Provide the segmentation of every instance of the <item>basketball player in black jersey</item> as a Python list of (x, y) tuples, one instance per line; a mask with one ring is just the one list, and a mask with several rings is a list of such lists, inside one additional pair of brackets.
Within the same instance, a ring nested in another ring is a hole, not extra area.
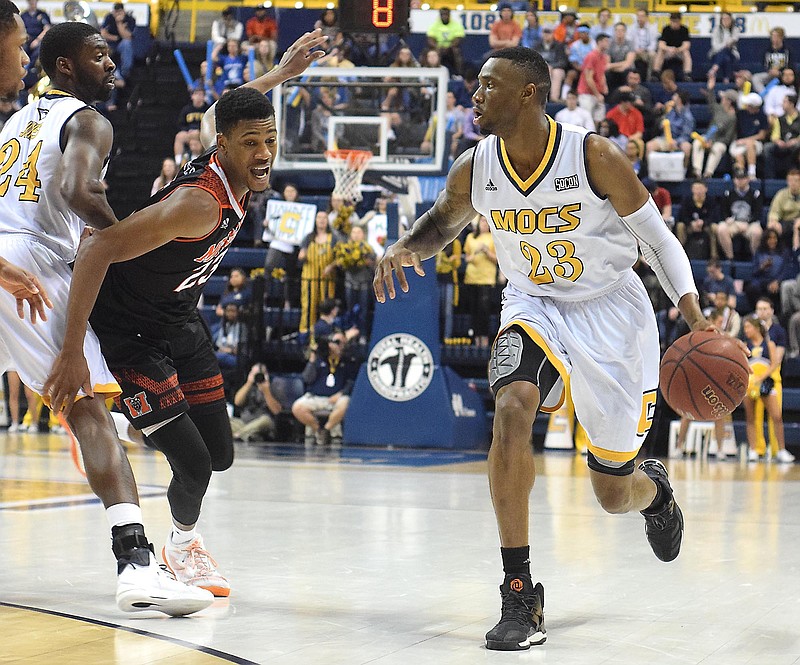
[[(18, 8), (9, 0), (0, 0), (0, 99), (15, 99), (23, 86), (22, 80), (26, 73), (26, 68), (30, 61), (24, 47), (27, 41), (27, 33)], [(46, 320), (46, 308), (52, 307), (49, 297), (36, 276), (0, 257), (0, 287), (16, 298), (19, 317), (24, 319), (24, 303), (28, 302), (31, 314), (31, 320), (35, 323), (37, 315)]]
[[(153, 444), (166, 455), (174, 473), (168, 492), (174, 526), (161, 554), (178, 579), (206, 589), (219, 596), (229, 596), (230, 588), (195, 528), (212, 471), (227, 470), (233, 462), (232, 435), (222, 387), (222, 379), (208, 332), (196, 309), (205, 282), (213, 274), (242, 224), (250, 191), (267, 190), (277, 136), (273, 107), (263, 94), (263, 80), (227, 93), (215, 104), (216, 146), (185, 166), (173, 182), (153, 197), (148, 206), (111, 228), (96, 233), (82, 245), (75, 267), (75, 283), (70, 298), (65, 344), (46, 387), (55, 405), (69, 410), (77, 390), (88, 382), (81, 346), (89, 315), (107, 362), (121, 386), (120, 408), (136, 429), (142, 430)], [(316, 30), (295, 43), (299, 73), (322, 53), (312, 49), (324, 40)]]

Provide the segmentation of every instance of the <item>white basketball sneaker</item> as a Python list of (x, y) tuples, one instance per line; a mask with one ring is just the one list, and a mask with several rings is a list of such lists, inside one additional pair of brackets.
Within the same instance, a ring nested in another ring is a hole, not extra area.
[(202, 589), (180, 583), (166, 571), (162, 570), (151, 552), (149, 552), (149, 565), (143, 565), (133, 562), (127, 563), (119, 574), (116, 598), (119, 609), (126, 612), (149, 611), (153, 610), (162, 612), (171, 616), (183, 616), (203, 610), (211, 604), (214, 599), (212, 594)]
[(217, 563), (205, 549), (202, 538), (198, 533), (196, 538), (187, 544), (181, 545), (174, 544), (170, 534), (162, 551), (162, 557), (167, 566), (179, 581), (185, 584), (207, 590), (217, 597), (227, 597), (230, 593), (230, 586), (226, 578), (221, 575), (217, 568)]

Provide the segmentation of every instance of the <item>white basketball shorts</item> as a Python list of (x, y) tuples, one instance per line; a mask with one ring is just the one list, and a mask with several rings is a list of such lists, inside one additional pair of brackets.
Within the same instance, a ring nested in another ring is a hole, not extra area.
[(544, 351), (561, 376), (549, 395), (542, 397), (542, 410), (555, 411), (564, 400), (564, 390), (570, 390), (577, 418), (586, 430), (591, 442), (589, 448), (597, 459), (623, 463), (635, 458), (651, 426), (655, 410), (660, 354), (657, 325), (652, 305), (638, 276), (632, 270), (607, 291), (591, 299), (574, 302), (525, 294), (510, 283), (504, 289), (500, 325), (501, 331), (514, 324), (520, 325)]
[[(47, 321), (37, 320), (35, 325), (31, 323), (27, 303), (25, 321), (19, 318), (16, 311), (16, 300), (8, 293), (0, 288), (0, 372), (14, 370), (18, 372), (23, 383), (40, 395), (45, 382), (62, 347), (72, 270), (66, 262), (31, 236), (23, 234), (8, 234), (0, 236), (0, 256), (37, 276), (53, 303), (53, 310), (47, 310)], [(90, 372), (94, 391), (110, 397), (120, 393), (120, 389), (102, 357), (98, 340), (93, 331), (88, 327), (84, 342), (84, 352)]]

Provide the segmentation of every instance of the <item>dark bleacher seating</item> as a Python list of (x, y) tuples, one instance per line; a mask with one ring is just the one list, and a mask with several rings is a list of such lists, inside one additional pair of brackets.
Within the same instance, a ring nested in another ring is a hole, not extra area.
[(232, 247), (226, 253), (221, 263), (221, 267), (226, 268), (238, 267), (249, 268), (259, 268), (264, 266), (266, 254), (266, 250), (258, 248), (252, 248)]
[(751, 277), (753, 272), (753, 266), (752, 262), (746, 261), (738, 261), (733, 263), (733, 275), (734, 279), (740, 279), (747, 282)]
[(208, 304), (215, 304), (219, 299), (225, 290), (228, 280), (227, 276), (215, 275), (208, 279), (203, 288), (204, 301)]
[(762, 190), (766, 201), (771, 201), (771, 200), (779, 190), (784, 189), (787, 185), (785, 179), (765, 179), (763, 182), (763, 186)]

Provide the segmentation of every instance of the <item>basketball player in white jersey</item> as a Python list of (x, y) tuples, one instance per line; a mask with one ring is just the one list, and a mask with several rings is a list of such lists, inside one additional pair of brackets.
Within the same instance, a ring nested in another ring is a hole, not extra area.
[[(9, 0), (0, 0), (0, 98), (14, 100), (23, 88), (23, 78), (30, 60), (24, 48), (27, 41), (27, 33), (17, 7)], [(0, 287), (14, 296), (19, 317), (24, 319), (24, 302), (30, 303), (31, 320), (35, 323), (37, 315), (46, 320), (45, 308), (51, 306), (47, 293), (39, 282), (38, 278), (0, 256)]]
[[(89, 104), (107, 99), (114, 86), (114, 67), (106, 42), (95, 28), (85, 24), (68, 22), (52, 27), (42, 40), (39, 60), (54, 85), (46, 94), (11, 117), (0, 132), (0, 155), (2, 162), (0, 184), (0, 256), (40, 279), (52, 298), (53, 310), (46, 320), (33, 326), (19, 319), (14, 298), (0, 292), (0, 370), (15, 369), (28, 387), (43, 395), (43, 385), (62, 345), (71, 277), (70, 262), (74, 261), (85, 222), (96, 228), (110, 227), (117, 221), (105, 197), (100, 175), (113, 141), (111, 124)], [(86, 335), (83, 348), (92, 376), (83, 386), (82, 396), (69, 416), (69, 423), (81, 445), (88, 481), (105, 506), (112, 535), (112, 549), (118, 561), (117, 605), (124, 611), (158, 610), (171, 615), (184, 615), (206, 608), (214, 599), (207, 591), (179, 583), (161, 572), (145, 535), (134, 477), (103, 400), (121, 390), (101, 356), (98, 340), (91, 332)]]
[(493, 52), (480, 72), (479, 86), (473, 96), (475, 121), (486, 138), (457, 159), (434, 206), (387, 252), (376, 268), (374, 287), (379, 303), (395, 296), (393, 274), (406, 292), (405, 265), (424, 275), (420, 262), (435, 255), (480, 213), (490, 222), (500, 269), (509, 280), (503, 295), (500, 331), (492, 349), (488, 376), (496, 401), (492, 445), (488, 456), (490, 488), (498, 524), (505, 575), (500, 622), (486, 636), (487, 649), (520, 650), (545, 641), (543, 586), (531, 582), (529, 557), (529, 498), (535, 474), (530, 438), (536, 411), (557, 409), (570, 389), (578, 418), (590, 437), (588, 461), (595, 495), (607, 513), (643, 512), (649, 542), (659, 560), (672, 561), (679, 553), (684, 520), (674, 499), (665, 467), (654, 459), (635, 466), (634, 461), (652, 422), (658, 381), (659, 348), (656, 321), (647, 293), (632, 268), (637, 256), (637, 244), (693, 330), (711, 328), (700, 309), (688, 259), (622, 153), (609, 141), (575, 126), (558, 124), (544, 114), (550, 83), (547, 65), (537, 52), (519, 47)]

